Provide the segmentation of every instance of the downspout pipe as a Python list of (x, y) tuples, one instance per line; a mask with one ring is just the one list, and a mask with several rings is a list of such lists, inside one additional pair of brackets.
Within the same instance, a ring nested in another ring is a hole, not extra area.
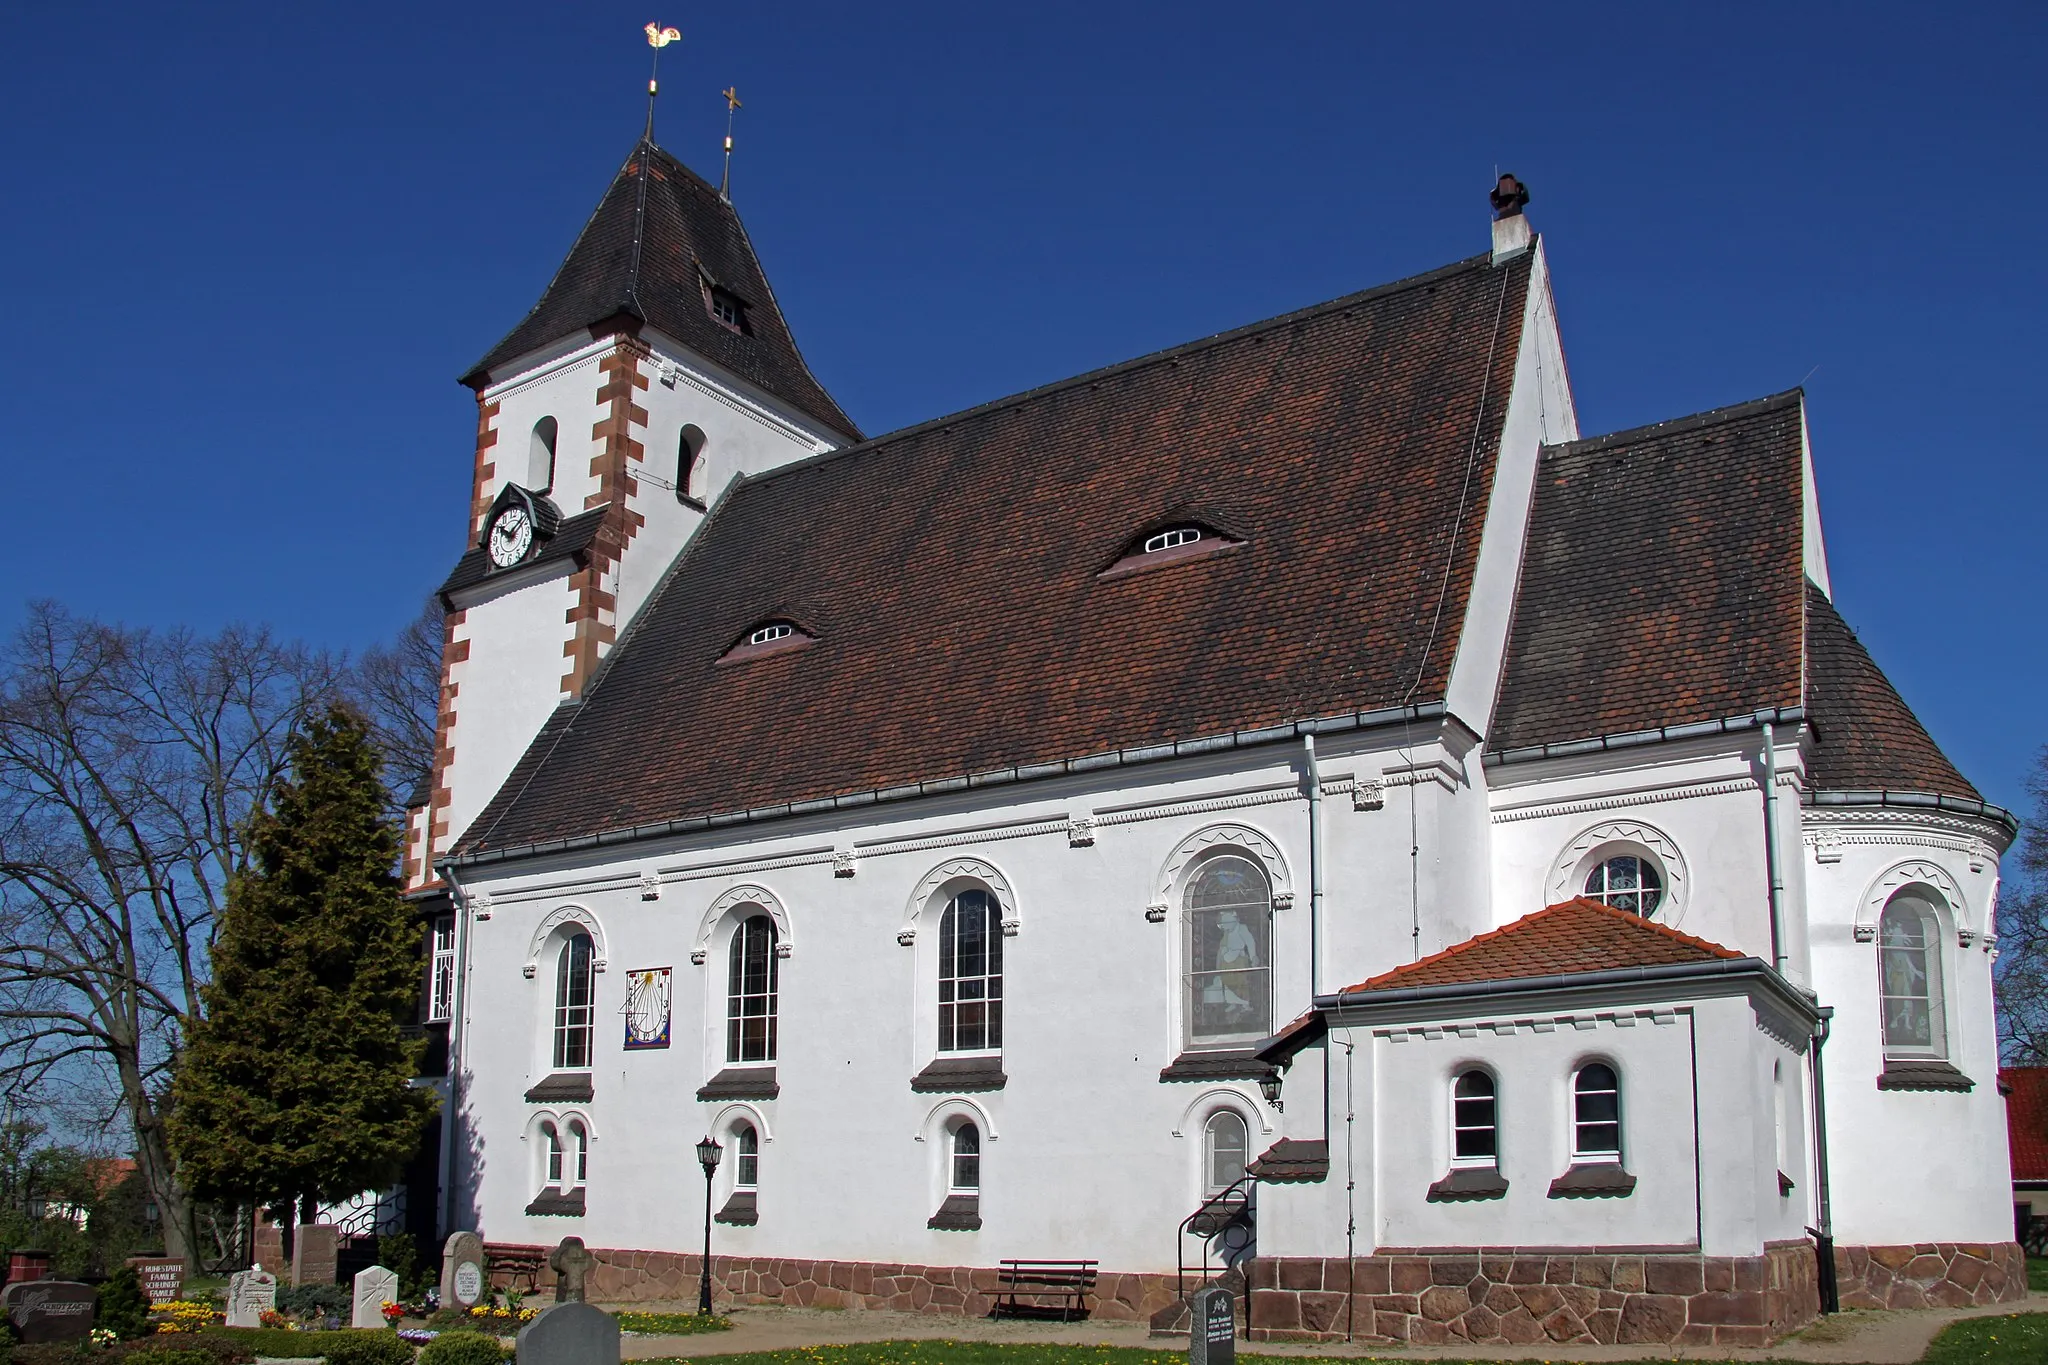
[(472, 917), (465, 891), (457, 875), (455, 861), (445, 858), (434, 867), (449, 889), (456, 916), (456, 958), (447, 1054), (447, 1069), (438, 1158), (438, 1176), (441, 1190), (440, 1233), (445, 1236), (461, 1229), (455, 1228), (454, 1136), (460, 1105), (467, 999), (467, 969)]
[(1310, 900), (1310, 996), (1312, 1002), (1320, 993), (1324, 894), (1322, 835), (1322, 787), (1314, 734), (1304, 734), (1303, 748), (1308, 784), (1308, 833)]
[(1768, 904), (1773, 967), (1782, 975), (1786, 965), (1782, 931), (1782, 910), (1785, 890), (1779, 832), (1776, 759), (1773, 721), (1759, 713), (1762, 735), (1764, 832), (1769, 888)]
[(1822, 1314), (1832, 1314), (1840, 1312), (1839, 1292), (1834, 1255), (1823, 1061), (1823, 1047), (1829, 1036), (1834, 1009), (1830, 1006), (1819, 1009), (1811, 1046), (1811, 1080), (1815, 1153), (1816, 1227), (1808, 1229), (1815, 1241), (1817, 1264), (1817, 1284)]

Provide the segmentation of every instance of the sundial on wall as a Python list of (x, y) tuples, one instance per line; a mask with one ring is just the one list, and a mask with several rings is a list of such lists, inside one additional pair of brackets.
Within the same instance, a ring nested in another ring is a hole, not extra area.
[(628, 973), (626, 999), (621, 1011), (625, 1018), (625, 1049), (665, 1048), (669, 1045), (672, 995), (672, 969), (668, 967), (635, 970)]

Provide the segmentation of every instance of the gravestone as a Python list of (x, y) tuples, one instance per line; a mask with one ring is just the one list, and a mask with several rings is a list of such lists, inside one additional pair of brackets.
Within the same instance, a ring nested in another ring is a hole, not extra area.
[(474, 1232), (465, 1231), (452, 1234), (446, 1240), (440, 1290), (440, 1300), (443, 1307), (471, 1308), (483, 1301), (488, 1290), (482, 1239)]
[(43, 1279), (11, 1284), (0, 1294), (0, 1305), (24, 1343), (58, 1342), (83, 1340), (89, 1335), (94, 1319), (95, 1291), (91, 1286), (69, 1281)]
[(131, 1257), (125, 1263), (136, 1270), (143, 1290), (153, 1307), (178, 1300), (182, 1294), (185, 1275), (185, 1263), (181, 1258), (159, 1257)]
[(225, 1324), (230, 1327), (260, 1327), (262, 1312), (275, 1310), (277, 1277), (260, 1268), (234, 1274), (230, 1280)]
[(1210, 1288), (1198, 1292), (1192, 1297), (1189, 1345), (1189, 1365), (1234, 1365), (1236, 1332), (1234, 1299), (1230, 1291), (1222, 1288)]
[(384, 1303), (397, 1301), (399, 1294), (399, 1279), (395, 1272), (381, 1266), (372, 1266), (354, 1276), (352, 1326), (356, 1328), (379, 1328), (387, 1325), (381, 1308)]
[(298, 1226), (293, 1252), (292, 1281), (294, 1285), (322, 1285), (337, 1283), (339, 1236), (337, 1229), (328, 1223)]
[(585, 1281), (589, 1271), (597, 1266), (596, 1258), (588, 1252), (580, 1237), (571, 1236), (563, 1239), (549, 1258), (549, 1266), (557, 1273), (556, 1300), (557, 1304), (586, 1301)]
[(289, 1272), (290, 1266), (283, 1249), (283, 1229), (275, 1223), (263, 1223), (255, 1228), (252, 1260), (255, 1267), (263, 1269), (275, 1276), (283, 1276)]
[(620, 1365), (620, 1331), (616, 1317), (587, 1303), (572, 1300), (551, 1305), (519, 1332), (516, 1341), (516, 1365)]

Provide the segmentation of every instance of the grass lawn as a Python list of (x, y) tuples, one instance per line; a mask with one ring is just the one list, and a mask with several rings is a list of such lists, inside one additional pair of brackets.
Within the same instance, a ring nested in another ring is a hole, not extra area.
[[(1184, 1365), (1186, 1352), (1130, 1348), (945, 1341), (888, 1342), (804, 1348), (796, 1350), (704, 1357), (718, 1365)], [(1921, 1365), (2039, 1365), (2048, 1359), (2048, 1314), (2034, 1313), (1980, 1318), (1952, 1324), (1939, 1335), (1922, 1358)], [(1316, 1358), (1287, 1357), (1285, 1365), (1311, 1365)], [(1559, 1347), (1557, 1360), (1571, 1360), (1572, 1347)], [(1350, 1357), (1342, 1365), (1359, 1365), (1359, 1358)], [(1448, 1361), (1434, 1361), (1431, 1365), (1458, 1365)], [(635, 1362), (639, 1365), (665, 1365), (660, 1362)], [(1644, 1365), (1656, 1357), (1646, 1355)]]
[(724, 1331), (733, 1327), (730, 1319), (715, 1315), (708, 1316), (695, 1313), (652, 1313), (628, 1311), (620, 1311), (615, 1314), (622, 1331), (658, 1335), (683, 1335)]
[(2028, 1257), (2027, 1268), (2029, 1288), (2036, 1291), (2048, 1290), (2048, 1258)]

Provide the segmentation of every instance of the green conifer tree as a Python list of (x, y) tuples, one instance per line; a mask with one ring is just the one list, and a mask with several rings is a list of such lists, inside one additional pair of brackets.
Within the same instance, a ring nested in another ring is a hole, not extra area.
[(412, 1154), (435, 1104), (430, 1092), (411, 1085), (424, 1043), (405, 1039), (400, 1026), (415, 1015), (420, 987), (419, 932), (394, 875), (400, 837), (386, 818), (378, 752), (359, 714), (337, 705), (310, 720), (291, 745), (289, 772), (250, 829), (251, 868), (232, 880), (213, 951), (206, 1017), (193, 1027), (176, 1067), (169, 1130), (181, 1171), (201, 1197), (242, 1202), (299, 1203), (302, 1220), (310, 1220), (313, 1202), (339, 1200), (393, 1183)]

